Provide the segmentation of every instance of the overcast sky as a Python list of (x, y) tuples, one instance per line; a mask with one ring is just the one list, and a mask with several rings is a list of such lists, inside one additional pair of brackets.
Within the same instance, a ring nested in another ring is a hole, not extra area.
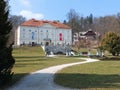
[(12, 16), (13, 15), (21, 15), (27, 18), (27, 19), (36, 18), (34, 19), (54, 20), (58, 20), (62, 21), (67, 19), (67, 13), (71, 10), (69, 9), (73, 9), (81, 15), (85, 17), (86, 16), (90, 15), (92, 13), (94, 17), (109, 15), (114, 15), (118, 13), (119, 11), (120, 13), (120, 0), (10, 0), (10, 1), (9, 5), (10, 3), (11, 8), (10, 8)]

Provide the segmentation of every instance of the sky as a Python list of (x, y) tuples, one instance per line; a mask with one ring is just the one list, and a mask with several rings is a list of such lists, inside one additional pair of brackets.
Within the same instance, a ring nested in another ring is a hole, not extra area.
[(93, 14), (94, 17), (97, 17), (109, 15), (115, 15), (120, 12), (120, 0), (11, 0), (9, 1), (10, 9), (10, 14), (15, 15), (21, 15), (27, 19), (31, 19), (32, 18), (40, 20), (42, 19), (43, 20), (58, 20), (62, 21), (67, 20), (67, 13), (70, 12), (70, 9), (74, 9), (80, 16), (84, 16), (85, 17), (91, 15), (89, 14)]

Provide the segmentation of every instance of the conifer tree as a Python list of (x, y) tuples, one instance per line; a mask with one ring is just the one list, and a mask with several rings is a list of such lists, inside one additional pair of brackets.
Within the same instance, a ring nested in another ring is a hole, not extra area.
[(108, 34), (107, 32), (101, 42), (101, 45), (103, 49), (107, 50), (111, 53), (113, 53), (111, 54), (115, 56), (116, 54), (118, 56), (120, 53), (120, 35), (114, 32), (108, 32)]
[(8, 0), (0, 0), (0, 85), (4, 84), (5, 83), (9, 81), (7, 80), (10, 80), (12, 76), (12, 72), (11, 70), (15, 62), (15, 61), (12, 55), (12, 44), (14, 43), (9, 43), (9, 41), (10, 33), (12, 29), (12, 25), (10, 21), (9, 20), (9, 11)]

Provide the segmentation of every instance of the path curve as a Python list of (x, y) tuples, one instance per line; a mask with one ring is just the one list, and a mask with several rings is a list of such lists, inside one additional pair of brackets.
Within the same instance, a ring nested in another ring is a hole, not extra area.
[(87, 61), (73, 63), (65, 64), (54, 66), (47, 68), (34, 72), (29, 75), (28, 75), (22, 79), (21, 80), (21, 81), (12, 87), (7, 90), (73, 90), (71, 89), (62, 87), (57, 85), (53, 82), (54, 74), (58, 71), (64, 68), (75, 65), (87, 63), (99, 61), (100, 60), (95, 59), (85, 58), (81, 58), (79, 59), (83, 59)]

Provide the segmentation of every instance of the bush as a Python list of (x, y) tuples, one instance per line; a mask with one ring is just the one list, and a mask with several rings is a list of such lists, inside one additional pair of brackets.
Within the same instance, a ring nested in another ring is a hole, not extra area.
[(104, 38), (103, 38), (101, 43), (101, 47), (103, 50), (107, 50), (111, 53), (112, 53), (113, 56), (117, 55), (117, 57), (120, 53), (120, 35), (114, 32), (107, 32), (109, 33), (105, 34)]

